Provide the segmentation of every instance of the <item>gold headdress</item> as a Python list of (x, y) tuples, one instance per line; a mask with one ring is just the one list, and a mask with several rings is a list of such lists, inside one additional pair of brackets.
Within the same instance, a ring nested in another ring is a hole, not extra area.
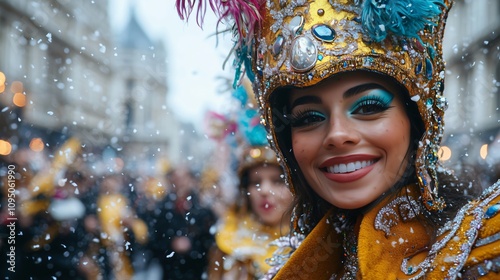
[[(272, 137), (270, 141), (281, 159), (284, 155), (277, 144), (277, 135), (272, 118), (281, 118), (272, 112), (270, 97), (275, 90), (284, 86), (304, 87), (314, 85), (328, 77), (343, 72), (363, 70), (379, 73), (392, 77), (408, 90), (412, 100), (416, 102), (426, 130), (417, 149), (416, 171), (425, 206), (432, 211), (442, 210), (445, 205), (438, 193), (437, 169), (439, 164), (437, 155), (443, 132), (443, 117), (447, 104), (443, 96), (444, 82), (444, 62), (442, 56), (442, 42), (445, 23), (452, 0), (263, 0), (210, 0), (210, 6), (222, 19), (233, 19), (237, 38), (235, 49), (238, 76), (243, 65), (252, 81), (263, 117), (263, 123)], [(193, 10), (195, 1), (177, 0), (177, 6), (182, 18)], [(206, 7), (199, 2), (198, 12), (203, 12)]]

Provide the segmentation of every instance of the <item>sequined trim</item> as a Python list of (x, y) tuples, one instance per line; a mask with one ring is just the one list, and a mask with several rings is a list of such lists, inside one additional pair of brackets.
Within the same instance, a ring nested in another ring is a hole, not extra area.
[(493, 235), (489, 236), (485, 238), (480, 239), (475, 243), (474, 247), (480, 247), (491, 243), (496, 241), (500, 240), (500, 232)]
[(421, 209), (420, 204), (416, 200), (411, 197), (398, 197), (387, 205), (380, 209), (375, 219), (375, 229), (379, 230), (384, 231), (386, 236), (390, 235), (391, 227), (397, 225), (400, 220), (400, 217), (405, 221), (411, 220), (421, 213)]
[(498, 257), (491, 260), (486, 260), (483, 262), (466, 269), (462, 273), (462, 279), (467, 279), (465, 280), (474, 279), (479, 279), (484, 276), (491, 272), (498, 273), (500, 272), (500, 257)]
[(344, 265), (345, 271), (344, 275), (339, 280), (353, 280), (357, 278), (358, 268), (359, 270), (357, 248), (358, 250), (357, 237), (353, 227), (349, 228), (351, 229), (343, 232), (345, 233), (343, 241), (344, 259)]
[(431, 248), (426, 259), (416, 266), (410, 267), (407, 266), (408, 258), (404, 259), (400, 270), (407, 275), (412, 275), (418, 272), (420, 273), (409, 279), (414, 280), (424, 278), (426, 272), (430, 271), (436, 257), (439, 253), (448, 243), (452, 239), (457, 236), (457, 232), (463, 229), (463, 222), (466, 216), (472, 215), (474, 218), (468, 226), (468, 229), (465, 234), (467, 238), (460, 246), (460, 252), (451, 261), (453, 262), (453, 266), (448, 270), (447, 279), (455, 279), (462, 269), (468, 257), (476, 239), (483, 220), (485, 211), (484, 208), (494, 199), (500, 195), (500, 181), (484, 191), (480, 198), (478, 199), (479, 203), (470, 203), (464, 206), (457, 214), (451, 225), (449, 232), (439, 241), (434, 244)]
[(266, 260), (266, 261), (271, 267), (269, 271), (265, 274), (262, 280), (268, 280), (272, 279), (285, 264), (289, 260), (291, 256), (297, 249), (302, 243), (305, 238), (305, 235), (296, 233), (291, 236), (284, 236), (277, 239), (268, 244), (271, 246), (276, 246), (277, 250), (274, 252), (272, 257)]

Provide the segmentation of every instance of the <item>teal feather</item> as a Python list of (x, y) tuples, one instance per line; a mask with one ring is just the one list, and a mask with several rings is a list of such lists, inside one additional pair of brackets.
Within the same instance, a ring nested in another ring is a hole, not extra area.
[(433, 21), (441, 12), (441, 8), (445, 5), (442, 0), (365, 0), (362, 7), (361, 19), (363, 27), (374, 41), (379, 42), (383, 40), (390, 34), (406, 37), (420, 39), (418, 33), (425, 28), (426, 25), (436, 25)]
[(252, 146), (262, 146), (267, 144), (267, 133), (264, 126), (260, 122), (260, 115), (258, 109), (248, 108), (248, 94), (244, 86), (240, 85), (236, 89), (231, 96), (240, 102), (241, 109), (237, 112), (236, 117), (237, 129), (241, 134), (244, 138), (245, 142)]
[(233, 81), (233, 88), (237, 87), (239, 82), (242, 75), (246, 75), (252, 83), (254, 81), (255, 77), (251, 69), (251, 59), (250, 48), (246, 45), (241, 45), (235, 49), (235, 57), (233, 62), (233, 66), (235, 69), (235, 77)]
[(241, 103), (241, 107), (244, 108), (246, 105), (248, 101), (248, 95), (244, 87), (242, 86), (240, 86), (236, 88), (237, 89), (233, 92), (232, 96)]
[(251, 146), (263, 146), (268, 144), (267, 139), (267, 134), (265, 129), (263, 125), (259, 123), (260, 117), (258, 110), (250, 109), (240, 111), (238, 119), (238, 129), (241, 131), (247, 142)]

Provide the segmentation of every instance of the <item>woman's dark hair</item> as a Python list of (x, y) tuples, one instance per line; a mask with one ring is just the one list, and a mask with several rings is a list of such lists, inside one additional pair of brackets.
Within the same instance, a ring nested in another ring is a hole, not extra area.
[[(298, 229), (296, 225), (294, 229), (307, 233), (312, 229), (332, 206), (312, 190), (303, 175), (293, 154), (290, 122), (286, 116), (290, 113), (289, 100), (282, 97), (291, 91), (292, 87), (282, 87), (273, 92), (269, 99), (273, 112), (273, 123), (275, 130), (277, 145), (280, 149), (285, 162), (289, 169), (292, 190), (295, 194), (293, 204), (294, 219), (305, 218), (303, 224), (308, 226), (304, 229)], [(472, 186), (469, 182), (460, 181), (454, 176), (447, 172), (438, 172), (439, 188), (440, 196), (444, 197), (447, 207), (440, 213), (425, 213), (425, 207), (421, 207), (424, 212), (426, 219), (422, 221), (432, 233), (447, 222), (464, 204), (478, 194), (479, 187)], [(410, 143), (405, 157), (408, 163), (401, 179), (383, 196), (355, 213), (368, 211), (387, 196), (394, 195), (404, 186), (418, 181), (416, 176), (415, 163), (416, 152), (422, 137), (425, 131), (425, 127), (416, 103), (412, 101), (406, 88), (401, 85), (399, 91), (403, 97), (402, 101), (411, 124), (410, 131)], [(395, 85), (400, 85), (393, 78), (381, 75), (382, 78), (391, 79)]]

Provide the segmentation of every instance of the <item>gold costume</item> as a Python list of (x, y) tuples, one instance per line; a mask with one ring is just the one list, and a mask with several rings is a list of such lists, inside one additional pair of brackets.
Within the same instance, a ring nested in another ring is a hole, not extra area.
[[(418, 219), (421, 212), (418, 207), (418, 188), (411, 186), (407, 187), (395, 198), (381, 203), (364, 215), (359, 218), (352, 236), (342, 236), (333, 229), (337, 213), (331, 211), (325, 216), (305, 239), (299, 236), (296, 245), (288, 248), (287, 258), (279, 260), (284, 265), (273, 279), (427, 279), (431, 280), (454, 279), (500, 279), (500, 215), (496, 215), (500, 209), (500, 187), (498, 183), (484, 192), (480, 198), (464, 206), (452, 221), (440, 230), (441, 234), (435, 242), (431, 243), (425, 229)], [(353, 263), (351, 268), (356, 271), (349, 271), (350, 266), (347, 260), (351, 260), (356, 258), (357, 264)], [(348, 278), (355, 272), (358, 278)]]
[(217, 263), (212, 263), (210, 279), (257, 279), (267, 272), (270, 267), (265, 260), (272, 257), (275, 248), (269, 246), (270, 242), (288, 233), (287, 230), (280, 227), (269, 227), (258, 222), (250, 215), (245, 215), (239, 214), (232, 210), (228, 210), (227, 214), (221, 221), (216, 236), (216, 243), (217, 247), (220, 252)]

